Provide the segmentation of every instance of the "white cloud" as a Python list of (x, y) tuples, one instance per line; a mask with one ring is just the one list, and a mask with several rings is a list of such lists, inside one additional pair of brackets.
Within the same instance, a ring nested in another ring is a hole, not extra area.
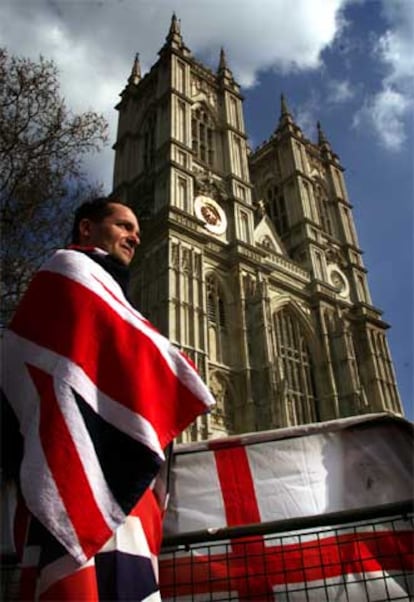
[(295, 106), (290, 107), (294, 117), (295, 122), (299, 125), (305, 136), (311, 140), (316, 140), (317, 132), (316, 125), (318, 121), (322, 122), (322, 130), (323, 128), (323, 119), (329, 105), (334, 105), (343, 103), (354, 98), (355, 93), (349, 81), (345, 80), (330, 80), (327, 84), (327, 92), (323, 97), (320, 89), (312, 88), (307, 92), (305, 101)]
[[(291, 0), (232, 0), (225, 2), (218, 0), (211, 0), (207, 2), (192, 3), (192, 10), (183, 15), (184, 32), (189, 27), (190, 34), (189, 39), (190, 47), (201, 52), (217, 49), (224, 44), (230, 60), (232, 69), (239, 82), (245, 87), (254, 85), (257, 74), (262, 69), (277, 68), (281, 73), (317, 68), (321, 65), (320, 55), (322, 50), (332, 43), (341, 25), (340, 10), (346, 2), (345, 0), (295, 0), (293, 11)], [(182, 2), (183, 7), (189, 8), (190, 2)]]
[(328, 84), (328, 92), (327, 101), (336, 104), (342, 103), (352, 99), (355, 95), (355, 91), (352, 87), (351, 83), (347, 80), (330, 80)]
[(319, 118), (320, 120), (320, 106), (321, 106), (319, 93), (313, 90), (307, 95), (306, 102), (300, 104), (293, 110), (295, 122), (299, 125), (306, 137), (310, 139), (315, 139), (316, 133), (316, 125)]
[(354, 127), (360, 127), (371, 126), (377, 135), (381, 144), (387, 149), (393, 151), (399, 151), (402, 147), (406, 138), (404, 119), (410, 104), (405, 95), (388, 86), (367, 101), (360, 111), (355, 116), (353, 124)]
[(298, 109), (295, 115), (295, 121), (300, 127), (303, 132), (307, 138), (311, 139), (315, 138), (316, 125), (317, 119), (315, 108), (308, 105), (301, 105)]
[(406, 123), (413, 106), (414, 70), (414, 3), (410, 0), (383, 0), (382, 13), (389, 25), (388, 29), (377, 41), (374, 51), (385, 69), (385, 74), (382, 81), (380, 90), (365, 101), (364, 105), (355, 116), (353, 124), (356, 127), (363, 124), (372, 128), (383, 147), (392, 151), (397, 151), (401, 150), (406, 139)]
[[(37, 58), (41, 54), (56, 61), (59, 69), (63, 93), (69, 106), (77, 111), (93, 109), (104, 114), (110, 125), (110, 141), (115, 141), (117, 115), (113, 108), (128, 77), (135, 52), (139, 50), (144, 73), (155, 62), (168, 30), (173, 10), (181, 18), (184, 41), (195, 54), (208, 58), (214, 68), (218, 63), (220, 46), (225, 46), (229, 63), (237, 80), (245, 87), (253, 86), (260, 71), (273, 68), (285, 73), (320, 68), (322, 50), (331, 44), (343, 25), (341, 18), (341, 10), (348, 0), (295, 0), (292, 11), (292, 0), (225, 0), (141, 0), (68, 2), (61, 0), (35, 0), (29, 1), (0, 0), (0, 45), (6, 45), (11, 53)], [(91, 160), (92, 179), (103, 179), (107, 189), (111, 189), (113, 153), (108, 147), (98, 159)]]
[(377, 49), (381, 58), (389, 66), (389, 72), (387, 78), (390, 82), (395, 83), (403, 87), (407, 85), (412, 89), (414, 73), (414, 3), (410, 0), (383, 0), (383, 14), (392, 27), (379, 40)]

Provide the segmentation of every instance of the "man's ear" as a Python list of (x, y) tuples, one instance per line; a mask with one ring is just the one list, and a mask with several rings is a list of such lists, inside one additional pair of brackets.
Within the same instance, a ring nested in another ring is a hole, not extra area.
[(81, 244), (84, 244), (89, 242), (91, 237), (92, 231), (92, 223), (90, 219), (88, 218), (84, 218), (80, 220), (78, 228), (79, 228), (79, 239)]

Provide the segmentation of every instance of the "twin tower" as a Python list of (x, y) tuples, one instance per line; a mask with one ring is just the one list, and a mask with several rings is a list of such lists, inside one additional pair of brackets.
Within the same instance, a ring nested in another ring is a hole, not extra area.
[(132, 297), (139, 309), (177, 346), (192, 358), (218, 401), (213, 413), (202, 417), (181, 437), (185, 441), (290, 426), (372, 412), (387, 411), (402, 414), (402, 410), (386, 336), (387, 326), (371, 299), (341, 165), (319, 125), (316, 144), (305, 138), (282, 97), (279, 124), (268, 140), (253, 152), (249, 149), (244, 125), (242, 96), (222, 50), (216, 73), (199, 63), (184, 44), (178, 20), (173, 16), (167, 39), (149, 73), (142, 77), (138, 56), (118, 105), (119, 121), (115, 152), (114, 189), (138, 214), (143, 234), (133, 271)]

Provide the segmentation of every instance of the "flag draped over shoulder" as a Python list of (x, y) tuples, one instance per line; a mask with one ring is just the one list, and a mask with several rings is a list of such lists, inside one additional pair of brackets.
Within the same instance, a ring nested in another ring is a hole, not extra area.
[(139, 313), (127, 301), (120, 287), (106, 271), (88, 256), (75, 250), (59, 250), (37, 273), (21, 303), (4, 338), (4, 392), (17, 417), (24, 440), (24, 453), (20, 471), (20, 485), (27, 508), (79, 565), (86, 563), (104, 546), (123, 523), (153, 480), (164, 458), (163, 449), (179, 433), (214, 403), (212, 396), (188, 360)]

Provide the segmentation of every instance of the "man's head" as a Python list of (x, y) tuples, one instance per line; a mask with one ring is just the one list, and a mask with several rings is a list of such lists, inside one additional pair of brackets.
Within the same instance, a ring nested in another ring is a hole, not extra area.
[(72, 244), (97, 247), (106, 251), (124, 265), (129, 265), (134, 255), (136, 246), (140, 243), (140, 231), (137, 218), (130, 208), (113, 198), (99, 198), (84, 203), (76, 210), (72, 232)]

